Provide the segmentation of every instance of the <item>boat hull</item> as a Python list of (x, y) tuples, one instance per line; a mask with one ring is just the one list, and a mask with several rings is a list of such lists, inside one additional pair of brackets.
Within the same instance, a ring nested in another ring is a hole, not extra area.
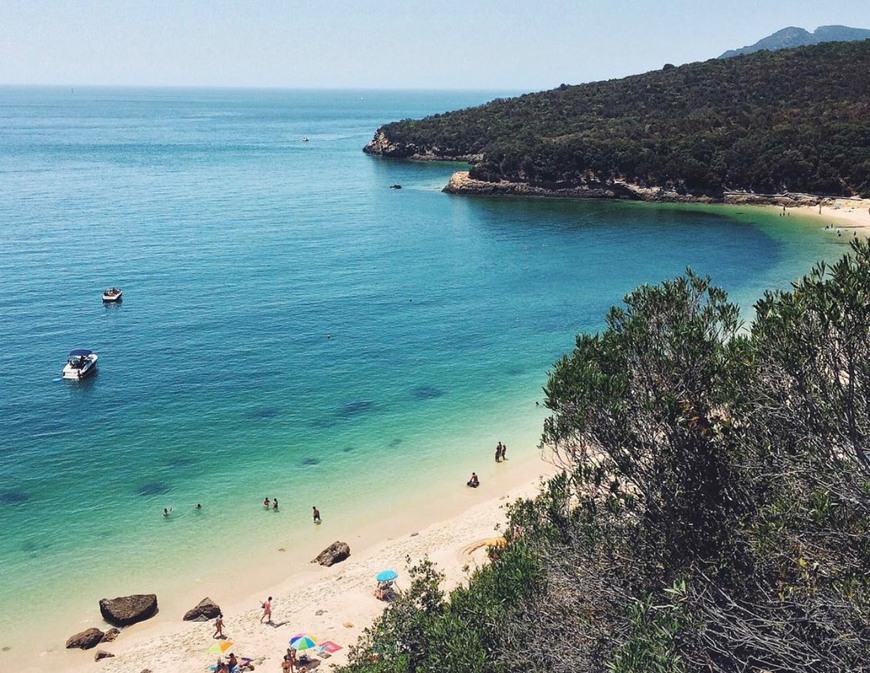
[(90, 375), (96, 371), (97, 363), (97, 354), (91, 354), (84, 359), (85, 361), (79, 366), (71, 362), (67, 362), (62, 371), (62, 378), (70, 380), (80, 380)]

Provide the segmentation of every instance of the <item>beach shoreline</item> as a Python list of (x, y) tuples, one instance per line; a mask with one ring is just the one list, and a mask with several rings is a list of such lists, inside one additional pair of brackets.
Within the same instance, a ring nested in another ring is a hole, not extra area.
[[(840, 229), (843, 237), (848, 236), (854, 237), (855, 232), (859, 236), (870, 237), (870, 199), (864, 199), (840, 197), (838, 198), (823, 198), (817, 205), (790, 206), (785, 210), (786, 214), (793, 211), (796, 215), (818, 223), (824, 227), (831, 227), (835, 230)], [(779, 205), (769, 205), (771, 209), (783, 210)]]
[[(462, 482), (442, 485), (443, 498), (426, 497), (400, 507), (392, 516), (356, 531), (348, 542), (351, 548), (350, 558), (327, 569), (310, 561), (325, 545), (317, 542), (318, 547), (301, 544), (297, 550), (278, 549), (271, 559), (250, 559), (246, 575), (225, 577), (221, 586), (195, 585), (183, 598), (157, 595), (161, 610), (156, 617), (123, 630), (116, 642), (104, 643), (91, 650), (64, 650), (62, 646), (44, 653), (31, 663), (12, 651), (0, 654), (0, 665), (15, 665), (17, 670), (27, 673), (61, 670), (82, 673), (98, 670), (116, 673), (139, 673), (143, 670), (203, 670), (217, 658), (206, 650), (219, 641), (212, 639), (213, 622), (182, 622), (181, 615), (207, 595), (220, 605), (224, 615), (225, 630), (237, 655), (252, 658), (257, 667), (276, 671), (290, 638), (301, 631), (338, 644), (343, 648), (321, 664), (321, 672), (346, 662), (349, 648), (386, 606), (373, 595), (376, 573), (388, 567), (399, 571), (398, 588), (406, 580), (406, 557), (415, 562), (428, 555), (445, 575), (445, 587), (450, 589), (466, 579), (471, 569), (485, 561), (485, 540), (498, 535), (497, 527), (505, 521), (504, 505), (518, 498), (536, 495), (541, 479), (555, 473), (555, 468), (541, 459), (539, 450), (527, 444), (512, 446), (510, 459), (497, 465), (487, 456), (492, 465), (479, 470), (482, 487), (470, 490)], [(260, 603), (268, 596), (273, 596), (273, 625), (260, 624)], [(263, 566), (274, 563), (284, 565), (284, 580), (270, 586), (257, 579), (275, 576)], [(115, 656), (94, 662), (97, 650), (109, 652)], [(95, 602), (96, 623), (90, 625), (105, 630), (108, 625), (100, 624)]]

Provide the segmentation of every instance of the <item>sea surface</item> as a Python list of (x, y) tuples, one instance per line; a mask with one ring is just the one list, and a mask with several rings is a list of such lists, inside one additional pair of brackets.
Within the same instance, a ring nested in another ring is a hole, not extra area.
[[(365, 522), (456, 483), (491, 456), (497, 439), (530, 453), (540, 432), (542, 390), (550, 364), (573, 346), (575, 333), (601, 330), (606, 309), (640, 283), (656, 283), (692, 267), (728, 290), (747, 315), (764, 288), (785, 288), (820, 259), (837, 258), (845, 249), (822, 230), (772, 210), (454, 197), (440, 192), (456, 164), (382, 161), (360, 151), (381, 124), (483, 103), (511, 92), (427, 92), (104, 89), (0, 88), (0, 621), (0, 646), (20, 652), (52, 618), (69, 624), (67, 636), (96, 615), (97, 599), (186, 582), (202, 567), (246, 562), (311, 528), (310, 506), (317, 503), (326, 521)], [(60, 372), (70, 349), (89, 348), (100, 354), (98, 375), (81, 382), (62, 381)], [(111, 285), (124, 288), (123, 303), (104, 306), (100, 292)], [(265, 496), (280, 499), (280, 513), (265, 512), (260, 504)]]

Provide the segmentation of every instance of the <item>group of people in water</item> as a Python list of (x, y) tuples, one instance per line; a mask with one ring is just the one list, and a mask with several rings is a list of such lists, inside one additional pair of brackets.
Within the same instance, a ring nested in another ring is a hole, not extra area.
[[(279, 507), (277, 498), (270, 499), (267, 495), (263, 501), (263, 506), (265, 510), (279, 511)], [(316, 506), (312, 506), (312, 510), (313, 522), (318, 524), (322, 523), (321, 515), (319, 510)], [(169, 518), (172, 511), (171, 507), (167, 508), (163, 508), (162, 516), (165, 518)], [(196, 503), (194, 508), (199, 513), (202, 509), (201, 503)]]
[[(496, 447), (495, 456), (495, 461), (498, 463), (506, 460), (506, 445), (499, 441)], [(467, 486), (474, 488), (477, 488), (480, 484), (479, 478), (474, 471), (467, 482)]]

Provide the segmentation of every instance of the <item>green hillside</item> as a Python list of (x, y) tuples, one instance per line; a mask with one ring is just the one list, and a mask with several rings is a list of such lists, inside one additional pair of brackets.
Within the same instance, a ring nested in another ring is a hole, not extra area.
[(405, 120), (384, 125), (364, 151), (393, 158), (424, 157), (472, 161), (471, 178), (491, 182), (505, 180), (550, 190), (581, 187), (595, 188), (620, 180), (646, 187), (664, 187), (683, 194), (719, 197), (727, 190), (746, 190), (760, 193), (799, 192), (833, 195), (870, 195), (870, 41), (826, 44), (685, 65), (611, 81), (570, 86), (491, 102), (482, 106), (416, 120)]
[(544, 423), (542, 450), (564, 472), (545, 483), (536, 499), (517, 502), (509, 509), (504, 546), (490, 548), (492, 563), (472, 572), (468, 583), (445, 595), (438, 570), (424, 559), (409, 570), (410, 585), (363, 636), (343, 673), (855, 673), (870, 671), (870, 307), (870, 244), (855, 240), (849, 255), (830, 266), (820, 265), (786, 292), (771, 292), (758, 302), (751, 330), (742, 328), (739, 308), (707, 279), (692, 274), (634, 291), (608, 313), (606, 330), (577, 336), (573, 351), (554, 364), (544, 391), (551, 416)]

